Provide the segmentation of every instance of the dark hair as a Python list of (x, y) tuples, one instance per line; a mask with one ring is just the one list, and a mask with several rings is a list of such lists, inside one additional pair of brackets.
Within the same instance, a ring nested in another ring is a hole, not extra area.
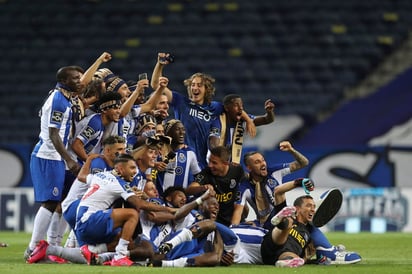
[(126, 142), (126, 139), (122, 136), (114, 135), (110, 135), (112, 136), (109, 136), (102, 141), (102, 144), (103, 146), (116, 144), (120, 143), (122, 144)]
[(66, 67), (62, 67), (57, 71), (56, 76), (57, 83), (58, 82), (64, 82), (69, 76), (69, 75), (72, 71), (76, 71), (82, 73), (84, 73), (84, 70), (79, 66), (64, 66)]
[(191, 85), (194, 79), (194, 78), (199, 77), (202, 79), (202, 83), (204, 84), (205, 88), (205, 99), (204, 99), (207, 104), (211, 103), (216, 90), (214, 86), (215, 80), (213, 77), (207, 74), (199, 72), (198, 72), (194, 74), (189, 78), (184, 80), (184, 84), (187, 88), (188, 94), (190, 98), (191, 90)]
[(185, 189), (183, 187), (179, 186), (172, 186), (170, 187), (169, 187), (165, 190), (163, 194), (163, 198), (166, 199), (166, 197), (170, 196), (171, 195), (175, 192), (177, 191), (181, 191), (181, 192), (185, 193)]
[(87, 85), (83, 96), (85, 98), (89, 98), (94, 96), (99, 100), (104, 92), (104, 89), (102, 85), (103, 81), (104, 80), (98, 79), (93, 79), (95, 80), (91, 80)]
[(171, 119), (167, 121), (164, 127), (164, 131), (165, 135), (169, 136), (173, 133), (170, 132), (173, 127), (177, 124), (179, 123), (184, 124), (179, 120), (175, 119)]
[(249, 163), (247, 163), (250, 157), (260, 152), (255, 151), (251, 151), (249, 152), (248, 152), (244, 155), (243, 160), (244, 164), (246, 165)]
[(109, 108), (112, 108), (116, 106), (120, 106), (122, 97), (119, 93), (115, 92), (107, 92), (103, 94), (97, 103), (97, 107), (100, 112)]
[(223, 161), (229, 161), (231, 156), (231, 154), (228, 148), (224, 146), (218, 146), (216, 147), (215, 147), (210, 150), (211, 154), (218, 157)]
[(134, 161), (134, 159), (131, 155), (127, 154), (120, 154), (115, 158), (114, 162), (114, 166), (115, 165), (119, 163), (126, 163), (130, 161)]
[(133, 80), (127, 80), (126, 83), (129, 88), (130, 91), (133, 92), (134, 92), (137, 86), (137, 81)]
[(231, 104), (234, 99), (241, 99), (241, 96), (237, 94), (230, 94), (226, 95), (223, 99), (223, 104), (226, 106), (230, 104)]
[(313, 197), (309, 195), (304, 195), (302, 196), (301, 196), (295, 199), (294, 204), (292, 205), (297, 206), (299, 207), (302, 206), (303, 203), (305, 199), (309, 199), (313, 200)]

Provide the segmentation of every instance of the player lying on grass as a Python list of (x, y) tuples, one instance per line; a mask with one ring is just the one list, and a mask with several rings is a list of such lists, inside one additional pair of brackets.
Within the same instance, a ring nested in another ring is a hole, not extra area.
[[(175, 237), (170, 240), (165, 242), (160, 248), (165, 254), (179, 247), (180, 250), (188, 250), (182, 247), (182, 241), (193, 241), (204, 238), (212, 229), (218, 231), (222, 238), (224, 243), (224, 251), (221, 258), (221, 264), (228, 265), (235, 263), (260, 264), (265, 263), (276, 264), (278, 257), (285, 254), (268, 254), (265, 250), (265, 256), (274, 257), (263, 262), (260, 250), (260, 246), (266, 233), (268, 239), (272, 239), (271, 235), (274, 230), (274, 241), (269, 246), (276, 244), (276, 249), (283, 244), (285, 237), (286, 231), (291, 232), (289, 225), (282, 227), (284, 232), (280, 234), (281, 229), (277, 228), (270, 231), (254, 226), (246, 225), (233, 226), (229, 228), (220, 225), (210, 220), (205, 220), (185, 229)], [(338, 211), (342, 201), (334, 198), (339, 198), (340, 191), (335, 188), (330, 196), (331, 190), (326, 193), (330, 195), (322, 195), (323, 200), (317, 212), (311, 210), (306, 212), (302, 210), (299, 218), (306, 228), (307, 225), (309, 231), (314, 228), (312, 221), (319, 225), (323, 225), (329, 221)], [(305, 260), (312, 263), (327, 264), (344, 264), (360, 262), (361, 258), (358, 254), (353, 252), (341, 251), (344, 256), (339, 259), (332, 260), (321, 253), (316, 259), (310, 260), (315, 251), (311, 244), (311, 252), (306, 253), (306, 248), (297, 253), (306, 259), (299, 259), (297, 255), (289, 259), (288, 256), (283, 256), (277, 266), (284, 266), (291, 267), (303, 265)], [(190, 266), (203, 266), (196, 256), (184, 256), (181, 258), (169, 261), (165, 260), (152, 262), (153, 266), (171, 266), (175, 267)], [(289, 215), (293, 215), (296, 211), (295, 207), (286, 207), (271, 220), (276, 224), (280, 223)], [(278, 189), (277, 194), (282, 196), (288, 189), (288, 183)], [(324, 251), (330, 255), (336, 255), (334, 251)], [(168, 256), (169, 259), (176, 258), (176, 255)], [(304, 237), (310, 240), (310, 233)], [(292, 238), (288, 244), (293, 246)], [(312, 206), (311, 202), (307, 205), (305, 202), (305, 206)], [(233, 238), (237, 239), (233, 244)], [(299, 207), (304, 207), (303, 204)], [(231, 241), (224, 241), (228, 239)]]

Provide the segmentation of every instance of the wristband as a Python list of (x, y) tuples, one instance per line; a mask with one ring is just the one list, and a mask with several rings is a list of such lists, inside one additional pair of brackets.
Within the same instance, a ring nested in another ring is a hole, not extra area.
[(304, 190), (306, 194), (310, 194), (310, 190), (306, 187), (305, 183), (309, 181), (309, 179), (305, 178), (302, 180), (302, 187)]
[(201, 197), (200, 197), (196, 199), (195, 202), (200, 206), (203, 202)]
[(304, 190), (306, 194), (309, 194), (310, 193), (309, 189), (305, 186), (305, 183), (311, 179), (305, 178), (299, 178), (294, 181), (294, 186), (297, 187), (302, 187)]
[(303, 179), (301, 178), (297, 179), (295, 179), (294, 182), (294, 186), (297, 187), (302, 187), (302, 183)]

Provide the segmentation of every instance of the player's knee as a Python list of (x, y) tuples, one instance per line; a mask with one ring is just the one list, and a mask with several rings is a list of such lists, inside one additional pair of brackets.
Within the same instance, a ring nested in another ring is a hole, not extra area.
[(43, 207), (53, 213), (56, 209), (59, 203), (60, 202), (54, 201), (48, 201), (43, 203), (42, 202), (42, 207)]
[(137, 222), (139, 218), (139, 214), (138, 214), (137, 210), (133, 209), (128, 209), (128, 220), (131, 221), (132, 221), (132, 220)]

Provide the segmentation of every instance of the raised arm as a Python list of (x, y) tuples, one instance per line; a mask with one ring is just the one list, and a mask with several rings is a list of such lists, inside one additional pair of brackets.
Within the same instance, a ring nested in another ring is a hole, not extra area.
[[(151, 87), (155, 90), (158, 88), (159, 84), (159, 80), (162, 75), (163, 77), (163, 69), (165, 65), (169, 64), (169, 62), (165, 60), (162, 59), (170, 54), (166, 53), (158, 53), (157, 60), (156, 64), (152, 73), (151, 82)], [(167, 97), (169, 102), (173, 101), (172, 100), (172, 93), (170, 89), (166, 87), (163, 92)]]
[(253, 121), (256, 126), (265, 125), (271, 123), (275, 120), (275, 114), (274, 112), (275, 106), (274, 102), (270, 99), (269, 99), (265, 101), (265, 111), (266, 111), (265, 115), (258, 116), (257, 115)]
[(286, 197), (285, 193), (291, 190), (296, 188), (305, 187), (305, 191), (313, 191), (315, 186), (312, 180), (308, 178), (300, 178), (295, 180), (286, 182), (275, 187), (274, 191), (275, 205), (281, 204), (282, 202), (286, 201)]
[(215, 194), (214, 191), (211, 191), (209, 190), (204, 193), (203, 193), (201, 197), (199, 197), (195, 200), (191, 201), (191, 202), (186, 204), (180, 208), (179, 208), (175, 214), (175, 220), (179, 220), (187, 216), (191, 211), (192, 210), (196, 208), (203, 203), (203, 201), (207, 200), (210, 196)]
[(80, 80), (82, 85), (85, 86), (90, 82), (94, 74), (102, 63), (110, 61), (112, 57), (111, 58), (111, 54), (107, 52), (103, 52), (96, 60), (85, 72), (82, 76)]
[(159, 85), (150, 97), (145, 103), (141, 105), (141, 112), (149, 112), (155, 109), (156, 107), (156, 105), (161, 99), (162, 94), (164, 94), (168, 84), (168, 78), (162, 76), (160, 77), (159, 78)]
[(281, 151), (285, 151), (291, 153), (292, 155), (295, 159), (296, 160), (291, 163), (290, 164), (290, 171), (292, 172), (300, 169), (307, 166), (309, 164), (309, 160), (303, 155), (292, 147), (291, 143), (287, 141), (282, 141), (279, 146)]
[(135, 90), (127, 99), (122, 105), (120, 109), (120, 117), (122, 118), (126, 116), (131, 110), (137, 98), (140, 94), (140, 93), (143, 89), (148, 87), (149, 85), (148, 79), (142, 79), (137, 82), (136, 88)]

